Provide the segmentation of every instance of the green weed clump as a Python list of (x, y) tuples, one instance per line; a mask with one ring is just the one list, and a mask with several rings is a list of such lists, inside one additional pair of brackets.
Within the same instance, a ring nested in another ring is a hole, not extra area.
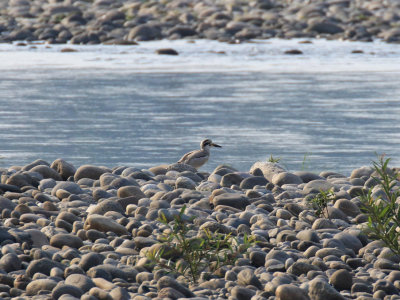
[(395, 254), (400, 255), (400, 246), (399, 242), (400, 236), (400, 206), (398, 202), (400, 196), (400, 192), (397, 179), (397, 173), (388, 167), (390, 160), (390, 158), (385, 159), (384, 156), (380, 156), (378, 161), (373, 163), (376, 176), (373, 176), (375, 184), (374, 186), (378, 186), (382, 192), (377, 196), (373, 194), (373, 187), (370, 188), (367, 194), (365, 194), (360, 197), (362, 204), (362, 210), (368, 217), (366, 232), (369, 237), (373, 239), (380, 240)]
[[(243, 241), (239, 241), (237, 237), (232, 236), (232, 234), (226, 234), (215, 232), (205, 229), (200, 234), (193, 236), (189, 235), (190, 227), (190, 221), (184, 218), (184, 212), (186, 208), (185, 205), (178, 215), (174, 217), (174, 221), (168, 222), (167, 218), (163, 214), (159, 220), (168, 227), (169, 231), (161, 239), (162, 246), (157, 250), (146, 253), (148, 258), (159, 267), (166, 269), (170, 272), (184, 276), (193, 283), (197, 282), (201, 273), (206, 270), (213, 271), (225, 265), (233, 265), (237, 259), (256, 243), (255, 238), (244, 235)], [(164, 258), (169, 256), (169, 260)]]
[(273, 163), (277, 163), (282, 160), (281, 159), (280, 157), (275, 158), (277, 157), (273, 157), (273, 155), (271, 154), (267, 161)]
[(324, 217), (326, 212), (326, 216), (330, 219), (329, 213), (328, 210), (328, 204), (333, 201), (335, 200), (335, 195), (333, 190), (331, 189), (332, 190), (328, 190), (324, 191), (322, 189), (319, 193), (309, 200), (313, 209), (315, 210), (315, 214), (319, 217)]

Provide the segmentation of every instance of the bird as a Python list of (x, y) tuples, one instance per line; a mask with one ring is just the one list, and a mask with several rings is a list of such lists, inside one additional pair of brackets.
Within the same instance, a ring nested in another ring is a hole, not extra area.
[(199, 168), (207, 162), (210, 156), (210, 148), (213, 147), (221, 148), (222, 146), (213, 143), (211, 139), (204, 139), (200, 144), (201, 149), (199, 150), (194, 150), (183, 155), (181, 159), (177, 162), (187, 164), (197, 169)]

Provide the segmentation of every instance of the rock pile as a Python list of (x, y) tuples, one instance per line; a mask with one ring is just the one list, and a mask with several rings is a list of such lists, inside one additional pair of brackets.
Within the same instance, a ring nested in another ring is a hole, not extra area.
[(230, 42), (237, 42), (257, 38), (264, 39), (273, 37), (284, 38), (304, 38), (323, 37), (331, 39), (339, 39), (369, 41), (377, 37), (388, 42), (400, 42), (400, 2), (396, 0), (329, 0), (209, 0), (203, 1), (187, 0), (144, 1), (140, 0), (3, 0), (0, 3), (0, 42), (7, 42), (19, 40), (40, 40), (52, 43), (65, 43), (69, 41), (74, 44), (133, 44), (137, 41), (144, 41), (160, 39), (202, 38)]
[[(381, 242), (368, 239), (361, 229), (367, 218), (360, 210), (359, 192), (372, 186), (372, 168), (364, 167), (354, 170), (349, 177), (333, 172), (314, 173), (302, 171), (292, 173), (275, 163), (259, 162), (254, 164), (249, 172), (241, 172), (222, 164), (210, 174), (198, 171), (187, 165), (176, 164), (141, 170), (133, 167), (118, 167), (112, 168), (84, 165), (76, 168), (61, 158), (50, 164), (40, 159), (26, 166), (15, 166), (1, 169), (0, 198), (0, 299), (102, 299), (215, 299), (248, 300), (279, 299), (283, 300), (378, 299), (399, 299), (400, 284), (399, 257), (383, 246)], [(232, 265), (227, 265), (213, 272), (201, 274), (199, 282), (194, 284), (178, 274), (170, 274), (150, 263), (146, 253), (149, 249), (160, 246), (160, 236), (168, 229), (157, 219), (163, 214), (170, 220), (185, 204), (187, 208), (184, 213), (199, 233), (203, 227), (215, 228), (238, 237), (248, 234), (256, 237), (258, 241)], [(322, 189), (334, 189), (335, 200), (328, 208), (330, 218), (317, 217), (307, 200)]]

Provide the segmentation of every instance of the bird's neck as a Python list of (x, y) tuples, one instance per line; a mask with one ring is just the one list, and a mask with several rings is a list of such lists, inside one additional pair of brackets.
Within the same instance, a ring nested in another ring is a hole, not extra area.
[(202, 146), (202, 150), (207, 151), (205, 152), (210, 152), (210, 148), (212, 148), (208, 145), (207, 145), (203, 147)]

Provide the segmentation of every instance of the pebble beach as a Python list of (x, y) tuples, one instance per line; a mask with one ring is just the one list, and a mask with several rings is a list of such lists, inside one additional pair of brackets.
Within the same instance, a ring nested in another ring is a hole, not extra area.
[[(318, 174), (308, 171), (288, 171), (276, 162), (255, 162), (249, 171), (239, 171), (227, 165), (220, 165), (210, 173), (198, 171), (186, 164), (159, 165), (146, 169), (122, 166), (113, 168), (91, 165), (76, 167), (61, 158), (52, 162), (37, 160), (25, 166), (13, 166), (1, 169), (0, 294), (0, 299), (138, 299), (236, 299), (240, 300), (347, 299), (399, 299), (400, 284), (399, 257), (395, 255), (379, 241), (370, 240), (363, 230), (368, 217), (360, 211), (359, 192), (371, 188), (377, 196), (380, 192), (379, 187), (373, 187), (373, 168), (368, 166), (357, 168), (348, 175), (325, 171)], [(205, 229), (232, 235), (239, 240), (245, 235), (254, 236), (257, 241), (231, 265), (226, 265), (214, 271), (205, 268), (195, 284), (180, 274), (170, 273), (150, 263), (146, 253), (159, 247), (167, 227), (158, 219), (163, 215), (171, 222), (184, 206), (186, 219), (193, 235), (199, 235)], [(335, 199), (328, 207), (328, 216), (318, 217), (308, 200), (322, 190), (333, 190)]]
[(371, 41), (379, 38), (390, 43), (398, 43), (400, 39), (400, 3), (396, 0), (375, 0), (371, 1), (357, 0), (255, 0), (251, 1), (235, 0), (202, 1), (186, 0), (145, 1), (139, 0), (39, 0), (2, 0), (0, 4), (0, 42), (23, 41), (34, 41), (39, 40), (51, 43), (94, 44), (133, 44), (139, 41), (166, 39), (198, 38), (237, 43), (251, 39), (286, 38), (314, 38), (341, 39), (355, 41)]

